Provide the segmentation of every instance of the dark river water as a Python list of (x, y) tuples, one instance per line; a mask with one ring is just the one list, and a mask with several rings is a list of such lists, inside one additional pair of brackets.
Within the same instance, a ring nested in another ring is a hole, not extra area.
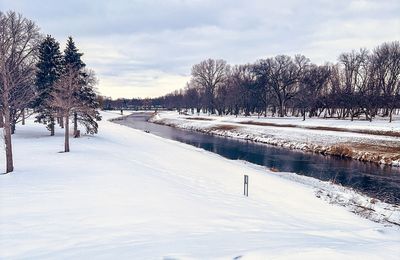
[(394, 167), (384, 166), (331, 156), (327, 156), (282, 148), (264, 144), (230, 138), (183, 130), (167, 126), (146, 122), (150, 114), (142, 113), (137, 113), (115, 122), (121, 124), (137, 129), (150, 132), (161, 137), (174, 140), (201, 148), (213, 152), (230, 159), (238, 159), (243, 160), (270, 168), (273, 167), (280, 171), (291, 172), (301, 175), (313, 177), (324, 181), (331, 180), (338, 184), (349, 187), (387, 202), (400, 205), (400, 168)]

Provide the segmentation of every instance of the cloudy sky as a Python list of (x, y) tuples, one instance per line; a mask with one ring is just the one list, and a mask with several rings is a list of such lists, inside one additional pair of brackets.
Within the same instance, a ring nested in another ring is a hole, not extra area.
[(233, 64), (253, 62), (258, 59), (279, 54), (304, 54), (314, 62), (320, 64), (326, 61), (336, 61), (339, 53), (365, 47), (370, 49), (385, 41), (400, 40), (400, 1), (396, 0), (275, 0), (128, 0), (68, 0), (0, 0), (0, 11), (14, 10), (35, 21), (45, 34), (50, 34), (58, 39), (64, 48), (67, 36), (73, 36), (80, 51), (84, 53), (84, 60), (88, 66), (96, 71), (99, 79), (99, 90), (101, 94), (115, 98), (120, 97), (153, 97), (162, 95), (185, 86), (190, 74), (191, 66), (207, 58), (222, 58)]

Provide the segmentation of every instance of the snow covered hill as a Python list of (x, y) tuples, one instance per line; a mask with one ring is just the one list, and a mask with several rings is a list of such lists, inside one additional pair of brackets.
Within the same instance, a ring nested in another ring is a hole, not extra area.
[[(388, 226), (370, 221), (350, 212), (344, 207), (333, 205), (316, 197), (316, 189), (305, 182), (296, 182), (280, 174), (272, 173), (261, 167), (257, 167), (238, 161), (231, 161), (200, 149), (109, 122), (117, 114), (103, 113), (104, 120), (100, 124), (100, 133), (96, 136), (84, 136), (79, 139), (72, 139), (70, 153), (59, 153), (63, 148), (63, 139), (61, 129), (55, 137), (50, 137), (43, 126), (28, 122), (28, 126), (19, 126), (13, 140), (14, 144), (16, 172), (0, 176), (0, 259), (8, 259), (177, 259), (372, 259), (397, 259), (400, 254), (400, 229), (395, 226)], [(243, 197), (243, 174), (249, 175), (250, 182), (249, 197)]]

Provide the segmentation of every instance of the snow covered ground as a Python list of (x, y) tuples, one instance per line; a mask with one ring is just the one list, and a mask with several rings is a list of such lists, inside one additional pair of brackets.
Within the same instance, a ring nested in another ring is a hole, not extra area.
[[(60, 129), (55, 137), (50, 137), (43, 126), (33, 124), (29, 119), (28, 126), (19, 126), (13, 140), (15, 155), (16, 172), (6, 175), (0, 175), (0, 259), (90, 259), (320, 259), (397, 259), (400, 254), (400, 230), (398, 226), (375, 223), (350, 212), (348, 208), (328, 203), (325, 198), (336, 196), (348, 199), (365, 199), (344, 191), (339, 187), (309, 178), (288, 173), (273, 173), (264, 168), (239, 161), (232, 161), (194, 147), (162, 138), (106, 121), (118, 115), (110, 113), (103, 113), (104, 120), (100, 124), (100, 133), (96, 136), (86, 136), (71, 140), (71, 153), (59, 153), (63, 148), (63, 137)], [(250, 184), (249, 197), (242, 196), (243, 174), (249, 175)], [(384, 204), (368, 202), (376, 206), (376, 212), (384, 212)], [(390, 219), (396, 222), (400, 217), (398, 211), (392, 211)], [(0, 159), (4, 163), (4, 152)]]
[(359, 120), (355, 119), (352, 121), (349, 119), (341, 119), (329, 118), (325, 119), (321, 118), (308, 118), (307, 116), (305, 121), (302, 120), (302, 117), (283, 117), (285, 118), (277, 117), (262, 117), (253, 116), (249, 117), (241, 116), (237, 117), (233, 116), (224, 116), (224, 119), (218, 116), (212, 116), (213, 119), (218, 120), (224, 120), (230, 122), (242, 122), (246, 121), (261, 122), (265, 122), (283, 125), (284, 124), (290, 124), (302, 127), (315, 127), (319, 126), (326, 127), (342, 128), (352, 130), (365, 130), (388, 131), (400, 131), (400, 116), (394, 115), (394, 121), (390, 123), (387, 117), (383, 118), (378, 116), (379, 117), (374, 118), (372, 122), (365, 120)]
[(169, 125), (180, 128), (249, 140), (280, 146), (292, 149), (299, 149), (306, 151), (349, 157), (358, 160), (375, 162), (395, 166), (400, 166), (400, 119), (396, 117), (394, 122), (390, 123), (386, 120), (374, 120), (372, 123), (367, 121), (357, 121), (330, 119), (308, 119), (304, 121), (300, 118), (269, 118), (223, 116), (225, 117), (201, 115), (200, 116), (192, 115), (180, 115), (176, 112), (164, 112), (159, 112), (159, 113), (151, 119), (152, 122)]

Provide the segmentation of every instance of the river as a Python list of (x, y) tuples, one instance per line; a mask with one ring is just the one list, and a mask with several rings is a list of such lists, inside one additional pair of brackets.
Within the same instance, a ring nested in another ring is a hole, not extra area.
[(270, 168), (275, 168), (280, 171), (289, 172), (312, 177), (325, 181), (331, 180), (337, 184), (352, 188), (363, 193), (390, 203), (400, 205), (400, 168), (385, 166), (332, 156), (328, 156), (288, 149), (250, 141), (246, 141), (183, 130), (171, 127), (148, 122), (149, 113), (135, 113), (121, 120), (115, 121), (117, 123), (141, 130), (146, 131), (161, 137), (192, 145), (218, 154), (224, 157), (235, 160), (243, 160)]

